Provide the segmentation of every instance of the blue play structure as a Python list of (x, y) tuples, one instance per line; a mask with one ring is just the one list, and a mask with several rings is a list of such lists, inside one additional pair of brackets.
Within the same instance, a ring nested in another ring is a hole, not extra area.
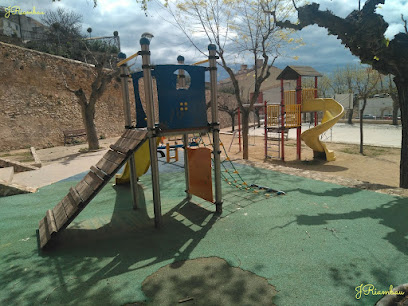
[[(181, 55), (177, 59), (180, 65), (159, 65), (155, 66), (150, 64), (150, 41), (145, 32), (140, 40), (141, 50), (127, 59), (125, 54), (120, 53), (118, 57), (122, 59), (117, 65), (120, 69), (126, 132), (122, 135), (97, 164), (91, 167), (89, 173), (75, 186), (71, 188), (68, 193), (53, 209), (49, 209), (39, 224), (39, 235), (40, 247), (44, 248), (61, 231), (65, 229), (126, 163), (124, 174), (128, 166), (128, 180), (130, 184), (134, 209), (140, 207), (138, 203), (143, 197), (143, 188), (138, 187), (138, 174), (143, 175), (150, 166), (151, 171), (155, 227), (162, 226), (160, 186), (157, 152), (157, 146), (161, 137), (173, 135), (181, 135), (183, 140), (185, 177), (186, 181), (186, 200), (191, 200), (193, 194), (215, 204), (217, 214), (222, 212), (220, 148), (217, 96), (216, 86), (217, 82), (216, 51), (215, 45), (208, 45), (209, 56), (208, 57), (209, 67), (193, 66), (184, 65), (184, 59)], [(142, 71), (132, 74), (136, 107), (136, 126), (133, 126), (130, 108), (128, 82), (129, 75), (127, 71), (126, 63), (138, 55), (142, 56)], [(189, 149), (189, 133), (213, 133), (213, 150), (205, 148)], [(211, 107), (211, 122), (208, 122), (205, 94), (205, 71), (210, 73)], [(145, 110), (142, 104), (139, 88), (139, 78), (143, 78)], [(153, 79), (155, 79), (158, 100), (158, 112), (155, 111)], [(213, 196), (212, 179), (211, 154), (214, 160), (213, 164), (215, 200)], [(186, 87), (186, 72), (192, 78)]]
[[(205, 77), (206, 67), (182, 65), (156, 65), (152, 71), (152, 77), (156, 80), (159, 105), (159, 127), (162, 132), (173, 130), (182, 130), (200, 128), (207, 128), (208, 124), (206, 111), (205, 90)], [(135, 96), (136, 105), (137, 123), (136, 127), (141, 128), (147, 126), (146, 119), (146, 114), (142, 106), (139, 91), (139, 79), (143, 76), (143, 72), (137, 72), (132, 74)], [(191, 76), (190, 84), (188, 88), (178, 88), (178, 75), (174, 73), (181, 69), (185, 71)]]
[[(208, 127), (205, 98), (205, 67), (181, 65), (161, 65), (155, 67), (153, 77), (155, 77), (157, 83), (159, 106), (159, 115), (160, 129), (164, 130), (204, 128)], [(181, 68), (188, 73), (191, 77), (191, 83), (188, 89), (182, 88), (177, 89), (177, 75), (173, 73)]]
[[(194, 172), (189, 171), (190, 166), (187, 152), (189, 145), (189, 134), (200, 133), (211, 133), (213, 137), (214, 178), (215, 200), (212, 200), (211, 181), (211, 174), (208, 174), (207, 191), (211, 196), (204, 199), (211, 199), (215, 205), (217, 213), (222, 211), (220, 148), (217, 96), (216, 84), (217, 82), (216, 45), (208, 45), (209, 54), (208, 59), (199, 63), (210, 62), (208, 67), (189, 65), (184, 65), (184, 57), (178, 56), (178, 65), (150, 65), (150, 40), (142, 37), (141, 42), (141, 50), (137, 54), (142, 56), (142, 71), (131, 74), (133, 83), (136, 107), (136, 127), (131, 125), (127, 86), (125, 68), (126, 63), (129, 59), (134, 58), (136, 54), (127, 59), (125, 55), (121, 55), (122, 61), (117, 65), (121, 68), (125, 113), (125, 121), (127, 129), (135, 129), (141, 132), (147, 131), (146, 137), (149, 143), (151, 173), (152, 177), (153, 199), (155, 211), (155, 224), (159, 227), (161, 223), (160, 193), (157, 154), (157, 148), (158, 138), (173, 135), (181, 135), (183, 140), (186, 186), (187, 199), (191, 199), (191, 194), (198, 195), (202, 191), (197, 188), (197, 177), (201, 176), (200, 169), (206, 171), (201, 164), (193, 166)], [(133, 157), (130, 157), (130, 180), (134, 202), (134, 207), (137, 207), (137, 188), (133, 188), (136, 184), (137, 180)], [(205, 72), (210, 74), (211, 110), (211, 122), (208, 121), (205, 88)], [(144, 94), (145, 110), (142, 105), (139, 88), (139, 78), (143, 78)], [(154, 85), (157, 92), (157, 106), (153, 99)], [(186, 73), (191, 77), (186, 81)], [(159, 108), (155, 112), (155, 107)]]
[(146, 128), (147, 126), (147, 119), (146, 114), (142, 105), (139, 91), (139, 79), (143, 77), (143, 73), (142, 71), (131, 74), (133, 83), (135, 100), (136, 114), (136, 128)]

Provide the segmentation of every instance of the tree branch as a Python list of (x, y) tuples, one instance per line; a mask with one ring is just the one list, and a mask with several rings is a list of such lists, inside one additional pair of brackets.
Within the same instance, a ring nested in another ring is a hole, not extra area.
[(344, 19), (334, 15), (332, 12), (319, 10), (319, 4), (314, 3), (298, 8), (298, 12), (299, 24), (294, 24), (287, 20), (282, 22), (277, 20), (274, 12), (270, 12), (277, 25), (281, 27), (299, 30), (310, 25), (316, 24), (327, 29), (329, 34), (337, 36), (346, 47), (355, 55), (359, 57), (362, 63), (370, 64), (375, 69), (384, 74), (393, 74), (403, 78), (408, 72), (408, 60), (406, 56), (408, 53), (408, 37), (407, 33), (398, 33), (391, 42), (387, 41), (384, 34), (388, 27), (388, 24), (381, 15), (374, 12), (378, 4), (384, 4), (385, 0), (367, 0), (362, 10), (360, 11), (355, 10)]
[(408, 20), (404, 19), (404, 15), (402, 14), (401, 13), (401, 18), (404, 24), (404, 29), (406, 34), (408, 34), (407, 21)]
[(88, 104), (86, 96), (82, 88), (75, 90), (69, 87), (66, 81), (66, 78), (63, 72), (60, 73), (63, 75), (63, 80), (65, 88), (72, 93), (78, 98), (77, 101), (78, 104), (82, 107), (86, 107)]

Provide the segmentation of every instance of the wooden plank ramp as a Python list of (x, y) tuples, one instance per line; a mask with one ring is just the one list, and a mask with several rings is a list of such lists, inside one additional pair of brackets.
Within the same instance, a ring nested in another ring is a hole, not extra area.
[(95, 166), (91, 166), (90, 171), (86, 175), (75, 187), (71, 187), (68, 193), (53, 209), (47, 210), (45, 217), (39, 223), (39, 237), (40, 247), (44, 248), (50, 240), (54, 238), (60, 232), (67, 227), (86, 206), (112, 178), (115, 174), (125, 163), (128, 159), (147, 139), (147, 130), (127, 130), (118, 140), (115, 144), (111, 145), (109, 150)]

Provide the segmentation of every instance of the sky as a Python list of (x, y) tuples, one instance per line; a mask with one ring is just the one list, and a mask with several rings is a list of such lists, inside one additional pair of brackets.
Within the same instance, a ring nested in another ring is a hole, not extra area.
[[(34, 6), (37, 12), (43, 12), (61, 7), (83, 15), (83, 21), (82, 30), (85, 35), (88, 27), (92, 28), (92, 37), (113, 35), (113, 31), (119, 31), (122, 52), (129, 56), (135, 53), (140, 49), (139, 40), (142, 33), (149, 32), (155, 35), (150, 44), (152, 63), (157, 64), (176, 64), (177, 55), (184, 55), (187, 65), (204, 59), (204, 55), (197, 51), (179, 29), (173, 25), (171, 16), (155, 1), (149, 2), (149, 8), (147, 13), (143, 12), (136, 0), (99, 0), (95, 9), (92, 0), (62, 0), (54, 2), (50, 0), (0, 0), (0, 6), (17, 6), (24, 10), (33, 10)], [(351, 54), (349, 50), (343, 46), (336, 37), (327, 35), (327, 30), (314, 26), (310, 26), (296, 33), (296, 37), (301, 37), (305, 45), (294, 50), (289, 49), (285, 50), (286, 56), (279, 57), (275, 63), (278, 68), (283, 68), (287, 65), (304, 65), (311, 66), (322, 73), (329, 73), (337, 68), (348, 64), (359, 63), (359, 59)], [(386, 34), (390, 39), (397, 33), (403, 30), (403, 24), (401, 20), (401, 12), (408, 18), (408, 0), (386, 0), (386, 4), (376, 10), (390, 24)], [(328, 9), (341, 17), (345, 17), (353, 10), (358, 8), (358, 0), (314, 0), (320, 4), (320, 9)], [(241, 58), (234, 62), (234, 67), (238, 69), (240, 63), (252, 66), (251, 58)], [(227, 73), (219, 71), (219, 79), (225, 78)], [(141, 65), (141, 60), (137, 58), (135, 66)], [(40, 20), (41, 15), (31, 15)], [(203, 43), (202, 38), (198, 43)], [(365, 1), (361, 0), (362, 6)], [(296, 56), (297, 60), (292, 59)]]

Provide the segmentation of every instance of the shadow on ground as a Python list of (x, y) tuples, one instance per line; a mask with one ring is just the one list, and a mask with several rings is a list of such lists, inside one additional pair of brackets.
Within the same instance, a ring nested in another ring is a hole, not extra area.
[[(269, 197), (224, 186), (225, 215), (215, 216), (213, 204), (196, 201), (179, 201), (184, 195), (184, 175), (171, 173), (162, 176), (161, 186), (166, 193), (163, 219), (165, 226), (160, 232), (154, 228), (150, 210), (142, 209), (133, 212), (130, 192), (126, 187), (105, 188), (92, 205), (92, 209), (84, 211), (59, 237), (50, 251), (37, 253), (31, 242), (21, 242), (21, 238), (36, 239), (32, 229), (36, 227), (46, 205), (61, 195), (62, 191), (56, 190), (54, 195), (49, 195), (51, 189), (28, 196), (23, 196), (7, 203), (8, 210), (2, 211), (4, 218), (8, 220), (7, 234), (12, 236), (14, 228), (19, 234), (0, 242), (2, 253), (0, 281), (0, 305), (20, 304), (109, 305), (134, 302), (159, 304), (168, 297), (173, 305), (184, 299), (193, 298), (184, 304), (221, 305), (269, 305), (276, 290), (267, 284), (266, 279), (257, 277), (246, 270), (253, 271), (269, 280), (280, 292), (273, 300), (276, 304), (287, 305), (294, 301), (314, 305), (323, 299), (327, 305), (355, 305), (355, 287), (362, 283), (374, 283), (380, 291), (388, 289), (390, 284), (405, 283), (408, 251), (408, 208), (406, 199), (330, 184), (245, 166), (236, 166), (242, 175), (251, 178), (249, 182), (270, 187), (278, 186), (287, 192), (286, 196)], [(368, 296), (361, 303), (373, 305), (380, 296)], [(151, 187), (150, 181), (147, 177), (144, 183), (149, 203)], [(214, 257), (206, 261), (208, 256), (218, 256), (228, 259), (228, 264)], [(57, 189), (64, 189), (70, 182), (63, 182)], [(245, 271), (229, 266), (242, 267)]]
[(379, 223), (391, 229), (385, 238), (389, 242), (403, 254), (408, 255), (408, 222), (406, 222), (406, 217), (408, 214), (408, 200), (405, 198), (395, 198), (394, 200), (379, 207), (373, 208), (368, 208), (357, 211), (358, 210), (345, 213), (335, 214), (318, 214), (317, 216), (299, 215), (297, 217), (297, 223), (300, 225), (310, 225), (308, 226), (327, 224), (332, 220), (354, 220), (362, 222), (367, 218), (378, 220)]
[[(191, 266), (183, 267), (191, 253), (220, 217), (213, 212), (185, 199), (163, 215), (164, 230), (156, 230), (143, 205), (135, 212), (128, 204), (132, 202), (129, 187), (116, 187), (115, 206), (110, 220), (105, 220), (98, 217), (72, 223), (67, 229), (60, 233), (55, 242), (50, 245), (46, 251), (34, 251), (30, 254), (22, 255), (18, 252), (9, 254), (1, 260), (10, 267), (3, 270), (0, 276), (0, 291), (9, 295), (2, 297), (2, 302), (10, 304), (17, 302), (31, 301), (35, 304), (115, 304), (117, 300), (114, 296), (134, 281), (135, 272), (151, 267), (149, 271), (154, 272), (165, 263), (170, 263), (169, 269), (174, 271), (174, 276), (163, 275), (165, 283), (161, 283), (162, 289), (153, 294), (151, 288), (158, 286), (151, 278), (143, 288), (152, 301), (162, 300), (166, 286), (182, 285), (184, 289), (177, 294), (177, 299), (183, 298), (186, 292), (198, 293), (195, 301), (200, 305), (207, 305), (204, 301), (213, 301), (209, 296), (205, 297), (205, 290), (215, 290), (221, 283), (228, 284), (219, 293), (222, 299), (230, 301), (245, 301), (251, 298), (259, 300), (273, 296), (274, 291), (262, 298), (255, 294), (271, 288), (265, 279), (260, 279), (250, 272), (236, 271), (220, 259), (203, 260), (201, 265), (193, 265), (201, 270), (191, 269)], [(29, 261), (33, 262), (35, 269), (17, 263)], [(113, 283), (116, 277), (127, 278), (126, 282)], [(199, 285), (203, 285), (200, 292), (193, 288)], [(247, 278), (248, 273), (254, 276), (253, 280)], [(185, 274), (186, 269), (193, 273), (189, 275)], [(170, 297), (176, 298), (174, 291)], [(33, 286), (37, 281), (40, 286)], [(11, 285), (13, 290), (6, 290)], [(199, 277), (200, 272), (205, 273)]]
[(348, 168), (331, 164), (331, 163), (326, 161), (317, 159), (312, 159), (314, 160), (306, 160), (302, 161), (292, 160), (293, 161), (268, 160), (269, 163), (283, 166), (298, 169), (310, 171), (314, 171), (325, 172), (329, 173), (332, 172), (340, 172), (348, 170)]

